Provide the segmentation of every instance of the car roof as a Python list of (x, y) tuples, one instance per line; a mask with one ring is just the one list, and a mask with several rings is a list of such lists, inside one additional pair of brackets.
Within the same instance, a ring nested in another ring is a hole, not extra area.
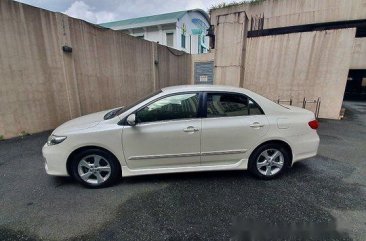
[(166, 93), (172, 93), (186, 91), (226, 91), (231, 92), (229, 91), (236, 92), (245, 92), (249, 91), (243, 88), (221, 85), (181, 85), (179, 86), (173, 86), (162, 88), (162, 91)]
[(254, 92), (247, 89), (232, 86), (218, 85), (183, 85), (179, 86), (174, 86), (162, 88), (162, 95), (169, 94), (173, 94), (181, 92), (197, 91), (228, 92), (240, 93), (248, 96), (261, 106), (265, 113), (273, 113), (277, 111), (283, 111), (283, 107), (264, 97)]

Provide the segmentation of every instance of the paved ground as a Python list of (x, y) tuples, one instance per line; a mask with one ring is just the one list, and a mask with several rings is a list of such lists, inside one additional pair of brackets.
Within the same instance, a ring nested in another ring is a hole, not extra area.
[(67, 178), (55, 178), (47, 176), (44, 171), (41, 149), (49, 133), (44, 133), (17, 139), (0, 142), (0, 240), (191, 240), (306, 240), (310, 238), (314, 240), (366, 240), (366, 103), (348, 102), (346, 116), (343, 121), (322, 121), (320, 129), (321, 141), (319, 156), (295, 165), (291, 171), (280, 179), (272, 181), (258, 181), (245, 172), (220, 172), (162, 175), (127, 178), (114, 187), (96, 190), (86, 189)]

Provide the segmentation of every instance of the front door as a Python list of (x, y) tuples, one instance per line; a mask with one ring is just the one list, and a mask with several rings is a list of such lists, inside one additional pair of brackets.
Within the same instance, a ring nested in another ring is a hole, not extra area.
[(206, 106), (207, 112), (207, 118), (202, 119), (201, 149), (202, 155), (201, 159), (202, 165), (210, 166), (215, 165), (229, 165), (234, 164), (240, 161), (248, 150), (265, 134), (268, 129), (268, 122), (260, 107), (245, 95), (233, 93), (207, 93), (207, 102)]
[(200, 165), (200, 146), (201, 120), (198, 116), (199, 100), (199, 93), (186, 93), (182, 94), (177, 94), (162, 98), (154, 102), (149, 104), (136, 112), (137, 126), (125, 126), (123, 130), (122, 140), (124, 152), (128, 167), (131, 169), (145, 169), (164, 168), (185, 167), (196, 166)]

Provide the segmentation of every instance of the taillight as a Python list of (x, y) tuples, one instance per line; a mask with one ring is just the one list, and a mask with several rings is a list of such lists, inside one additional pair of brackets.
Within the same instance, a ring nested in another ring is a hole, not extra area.
[(317, 120), (313, 120), (308, 123), (308, 124), (311, 128), (316, 130), (319, 126), (319, 122)]

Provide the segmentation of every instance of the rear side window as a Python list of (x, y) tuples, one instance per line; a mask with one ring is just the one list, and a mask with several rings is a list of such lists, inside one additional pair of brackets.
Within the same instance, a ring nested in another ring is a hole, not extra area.
[(207, 93), (207, 117), (221, 117), (240, 116), (249, 115), (248, 98), (244, 96), (239, 94), (219, 93)]
[(253, 101), (246, 96), (245, 95), (228, 93), (207, 93), (207, 118), (222, 117), (244, 116), (251, 115), (259, 115), (263, 114), (262, 109)]
[(262, 109), (258, 106), (258, 104), (253, 101), (249, 99), (249, 114), (252, 115), (260, 115), (264, 114)]

